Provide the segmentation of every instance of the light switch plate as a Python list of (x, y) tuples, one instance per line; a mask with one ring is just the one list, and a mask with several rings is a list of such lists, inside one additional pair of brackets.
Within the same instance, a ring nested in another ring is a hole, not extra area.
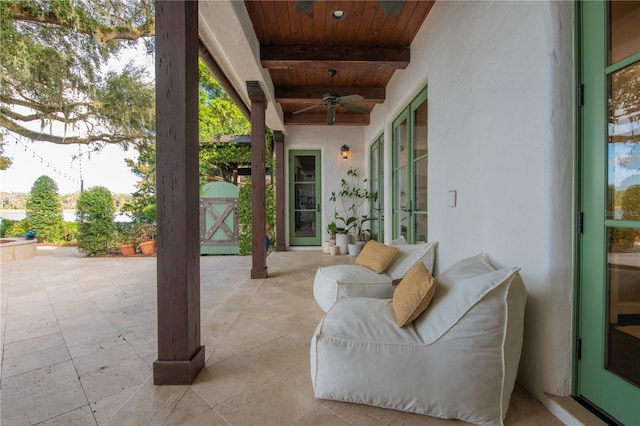
[(457, 203), (457, 191), (455, 190), (449, 190), (448, 193), (448, 206), (452, 208), (455, 208)]

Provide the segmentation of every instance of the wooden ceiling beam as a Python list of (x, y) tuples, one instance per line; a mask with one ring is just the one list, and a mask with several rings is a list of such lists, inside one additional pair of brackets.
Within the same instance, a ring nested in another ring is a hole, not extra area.
[[(285, 120), (284, 125), (327, 125), (327, 118), (326, 113), (320, 114), (316, 113), (300, 114), (295, 115), (287, 113), (284, 118)], [(370, 122), (370, 118), (369, 114), (349, 113), (337, 113), (335, 125), (353, 125), (357, 126), (368, 125)]]
[(260, 54), (262, 66), (268, 69), (293, 69), (301, 67), (306, 67), (326, 69), (335, 69), (348, 68), (356, 70), (365, 70), (373, 68), (384, 69), (404, 69), (410, 64), (410, 46), (357, 46), (335, 45), (261, 45)]
[[(320, 102), (330, 89), (326, 86), (322, 87), (311, 86), (309, 87), (275, 87), (275, 101), (279, 103), (311, 103)], [(378, 104), (384, 102), (386, 97), (384, 87), (340, 87), (337, 91), (343, 96), (355, 94), (361, 95), (364, 101), (371, 102)]]

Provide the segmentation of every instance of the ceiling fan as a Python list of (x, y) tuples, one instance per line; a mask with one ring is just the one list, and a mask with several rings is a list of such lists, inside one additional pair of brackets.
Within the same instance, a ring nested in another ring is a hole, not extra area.
[[(394, 16), (400, 13), (403, 9), (404, 5), (402, 0), (379, 0), (380, 5), (387, 16)], [(294, 10), (299, 13), (306, 13), (310, 12), (313, 7), (316, 0), (298, 0), (294, 6)]]
[(356, 112), (364, 114), (369, 114), (371, 110), (352, 104), (346, 102), (349, 101), (355, 101), (365, 99), (360, 95), (356, 94), (344, 96), (340, 96), (339, 94), (334, 92), (333, 79), (337, 72), (336, 70), (330, 69), (328, 73), (331, 79), (331, 87), (330, 92), (323, 95), (323, 100), (321, 103), (310, 106), (297, 111), (293, 112), (294, 115), (322, 106), (327, 106), (327, 124), (331, 125), (335, 124), (336, 118), (336, 110), (335, 112), (336, 104)]

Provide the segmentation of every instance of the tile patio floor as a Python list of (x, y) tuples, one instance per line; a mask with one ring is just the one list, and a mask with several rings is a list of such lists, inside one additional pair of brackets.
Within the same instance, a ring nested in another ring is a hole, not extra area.
[[(27, 425), (244, 425), (255, 424), (278, 425), (451, 425), (464, 423), (360, 405), (314, 399), (310, 380), (309, 351), (310, 338), (323, 313), (315, 303), (312, 293), (313, 276), (318, 265), (354, 262), (352, 257), (323, 255), (320, 251), (296, 251), (271, 253), (267, 261), (270, 277), (263, 280), (250, 280), (251, 257), (229, 256), (207, 256), (201, 258), (201, 301), (202, 341), (206, 349), (206, 366), (192, 386), (152, 386), (152, 364), (156, 358), (156, 324), (155, 257), (117, 258), (82, 258), (75, 248), (39, 248), (36, 258), (4, 263), (1, 270), (1, 324), (0, 338), (2, 347), (0, 417), (2, 426)], [(508, 425), (553, 425), (562, 423), (521, 388), (516, 386), (506, 421)]]

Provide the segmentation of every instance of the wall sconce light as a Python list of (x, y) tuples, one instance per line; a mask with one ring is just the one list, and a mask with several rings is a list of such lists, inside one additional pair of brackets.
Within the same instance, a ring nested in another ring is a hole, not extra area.
[(348, 153), (350, 149), (349, 146), (346, 145), (346, 144), (341, 147), (341, 154), (343, 159), (347, 159), (348, 157)]

